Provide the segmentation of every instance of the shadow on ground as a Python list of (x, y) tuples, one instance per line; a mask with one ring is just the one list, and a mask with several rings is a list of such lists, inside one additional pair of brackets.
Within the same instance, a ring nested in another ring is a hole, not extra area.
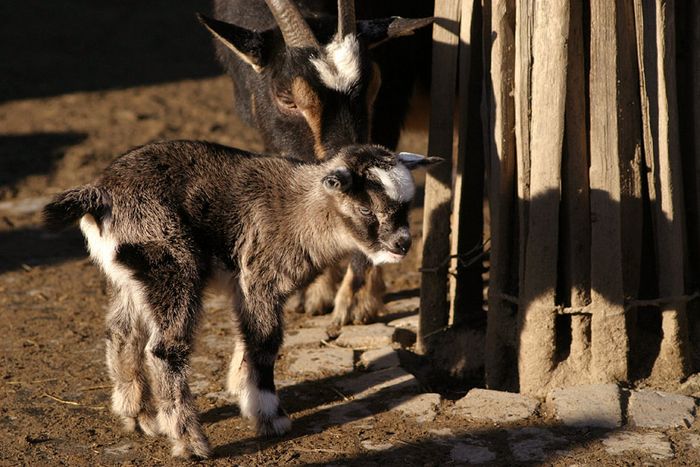
[[(51, 233), (42, 228), (37, 228), (20, 228), (7, 231), (0, 231), (0, 274), (6, 272), (22, 268), (29, 269), (38, 266), (57, 264), (70, 259), (88, 257), (82, 235), (78, 229), (73, 228), (57, 234)], [(1, 213), (0, 219), (4, 219)]]
[(79, 91), (91, 91), (206, 77), (220, 74), (220, 69), (216, 66), (209, 37), (195, 18), (195, 11), (209, 12), (210, 2), (205, 0), (170, 1), (165, 0), (104, 2), (85, 0), (73, 0), (57, 2), (38, 0), (24, 0), (20, 2), (0, 2), (0, 17), (4, 18), (0, 33), (0, 102), (33, 97), (43, 97)]
[(42, 132), (23, 135), (14, 135), (10, 134), (0, 135), (0, 197), (14, 185), (30, 175), (45, 175), (52, 172), (56, 163), (65, 153), (66, 149), (70, 146), (76, 145), (84, 141), (87, 135), (83, 133), (73, 132)]
[[(524, 424), (500, 424), (488, 426), (471, 422), (465, 419), (462, 430), (424, 430), (420, 439), (403, 431), (400, 424), (392, 423), (389, 431), (384, 430), (383, 437), (368, 439), (369, 445), (381, 446), (374, 452), (345, 455), (342, 448), (327, 446), (318, 449), (319, 453), (335, 454), (332, 462), (341, 462), (345, 465), (395, 465), (400, 461), (409, 465), (443, 465), (448, 462), (494, 465), (529, 465), (533, 462), (549, 462), (579, 455), (581, 450), (609, 435), (611, 430), (586, 428), (582, 429), (568, 428), (550, 420), (531, 420)], [(250, 455), (278, 446), (291, 446), (289, 462), (293, 462), (296, 442), (308, 436), (337, 427), (358, 422), (377, 423), (381, 414), (392, 411), (407, 398), (417, 394), (418, 388), (407, 389), (404, 383), (389, 384), (389, 379), (373, 383), (387, 386), (369, 395), (356, 399), (335, 389), (344, 382), (362, 378), (365, 373), (352, 372), (344, 375), (299, 382), (281, 389), (280, 396), (293, 419), (292, 432), (280, 438), (262, 438), (253, 436), (218, 446), (215, 450), (215, 458), (236, 458), (242, 455)], [(201, 420), (206, 425), (215, 424), (240, 415), (239, 408), (234, 404), (214, 408), (201, 414)], [(365, 441), (361, 435), (341, 442), (347, 445)], [(419, 426), (412, 416), (401, 416), (403, 423)], [(356, 388), (361, 391), (370, 389), (370, 384)], [(443, 403), (444, 416), (452, 417)], [(313, 398), (302, 399), (303, 394), (314, 394)], [(309, 465), (327, 465), (327, 461)], [(316, 408), (312, 413), (298, 414)], [(365, 433), (377, 432), (376, 427)]]

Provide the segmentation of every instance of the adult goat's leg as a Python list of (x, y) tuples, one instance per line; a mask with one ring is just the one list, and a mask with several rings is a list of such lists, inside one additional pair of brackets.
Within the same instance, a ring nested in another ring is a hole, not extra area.
[(383, 296), (386, 290), (381, 269), (377, 266), (373, 266), (365, 256), (359, 252), (353, 254), (348, 268), (335, 298), (335, 303), (333, 315), (333, 322), (338, 325), (343, 325), (352, 323), (362, 324), (374, 321), (383, 307)]

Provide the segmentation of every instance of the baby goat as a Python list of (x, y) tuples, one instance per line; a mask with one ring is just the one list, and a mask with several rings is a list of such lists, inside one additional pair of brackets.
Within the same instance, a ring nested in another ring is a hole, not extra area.
[(43, 210), (48, 227), (61, 228), (79, 220), (93, 260), (101, 267), (113, 285), (113, 297), (107, 320), (107, 363), (113, 384), (112, 409), (132, 431), (138, 425), (146, 435), (165, 434), (173, 441), (173, 455), (207, 457), (211, 450), (200, 425), (185, 375), (206, 285), (217, 285), (229, 294), (238, 333), (227, 382), (228, 390), (238, 396), (242, 415), (253, 419), (260, 434), (282, 434), (290, 430), (290, 421), (279, 403), (273, 378), (274, 363), (283, 338), (282, 305), (289, 293), (310, 282), (319, 271), (358, 249), (376, 264), (400, 261), (409, 249), (408, 211), (415, 189), (409, 170), (437, 160), (404, 152), (397, 155), (378, 145), (349, 146), (324, 163), (310, 163), (276, 157), (265, 157), (205, 142), (176, 141), (149, 145), (135, 149), (115, 161), (95, 183), (61, 193)]

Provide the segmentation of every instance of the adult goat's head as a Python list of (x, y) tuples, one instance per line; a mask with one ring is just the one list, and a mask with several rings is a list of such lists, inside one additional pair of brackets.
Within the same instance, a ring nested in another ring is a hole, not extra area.
[(373, 104), (381, 85), (381, 74), (379, 68), (370, 58), (369, 49), (381, 42), (394, 37), (405, 35), (432, 22), (432, 18), (414, 19), (392, 18), (374, 20), (356, 21), (353, 0), (338, 0), (337, 22), (322, 18), (311, 18), (307, 21), (291, 0), (265, 0), (274, 17), (277, 27), (266, 31), (255, 31), (199, 15), (200, 20), (212, 34), (253, 71), (235, 79), (237, 85), (246, 85), (250, 101), (249, 106), (252, 122), (260, 131), (269, 148), (283, 155), (306, 158), (313, 154), (320, 160), (348, 144), (368, 142)]

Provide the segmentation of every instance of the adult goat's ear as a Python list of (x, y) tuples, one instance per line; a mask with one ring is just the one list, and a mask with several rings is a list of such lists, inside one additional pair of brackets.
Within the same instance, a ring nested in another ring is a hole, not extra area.
[(410, 35), (416, 30), (432, 24), (435, 19), (434, 17), (418, 18), (411, 18), (392, 17), (387, 18), (357, 21), (357, 32), (360, 37), (367, 41), (370, 48), (374, 47), (392, 38)]
[(397, 156), (399, 161), (410, 170), (420, 167), (426, 166), (441, 162), (444, 160), (439, 157), (430, 157), (408, 152), (400, 152)]
[(323, 177), (322, 182), (325, 189), (330, 192), (346, 192), (352, 187), (352, 173), (345, 167), (331, 169), (333, 170)]
[(240, 59), (252, 66), (256, 72), (260, 72), (264, 66), (265, 32), (261, 33), (248, 30), (229, 23), (217, 20), (198, 13), (197, 17), (202, 25), (218, 40), (237, 55)]

